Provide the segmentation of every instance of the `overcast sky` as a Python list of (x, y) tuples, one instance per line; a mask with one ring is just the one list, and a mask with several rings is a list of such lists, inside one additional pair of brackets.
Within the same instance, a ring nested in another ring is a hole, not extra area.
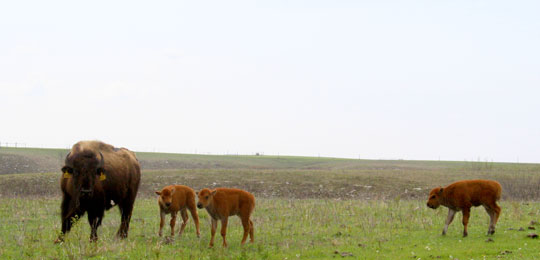
[(20, 142), (39, 147), (68, 147), (80, 140), (96, 139), (137, 151), (226, 154), (249, 154), (253, 153), (381, 159), (468, 160), (540, 162), (540, 1), (312, 1), (206, 1), (4, 1), (0, 5), (0, 142)]

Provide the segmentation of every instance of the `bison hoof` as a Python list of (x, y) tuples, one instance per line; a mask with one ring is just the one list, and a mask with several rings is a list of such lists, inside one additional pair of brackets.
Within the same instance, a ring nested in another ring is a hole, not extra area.
[(64, 242), (63, 238), (59, 237), (54, 241), (54, 244), (63, 243)]
[(495, 232), (495, 230), (489, 230), (488, 233), (488, 235), (493, 235)]
[(122, 239), (128, 238), (127, 237), (127, 233), (123, 232), (119, 232), (118, 234), (117, 232), (117, 238)]

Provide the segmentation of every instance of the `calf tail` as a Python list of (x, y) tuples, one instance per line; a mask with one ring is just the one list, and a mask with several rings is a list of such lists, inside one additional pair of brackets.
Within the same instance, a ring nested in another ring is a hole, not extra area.
[(497, 184), (496, 189), (495, 201), (499, 201), (501, 197), (502, 191), (502, 185), (501, 187), (500, 183), (497, 182), (498, 186)]

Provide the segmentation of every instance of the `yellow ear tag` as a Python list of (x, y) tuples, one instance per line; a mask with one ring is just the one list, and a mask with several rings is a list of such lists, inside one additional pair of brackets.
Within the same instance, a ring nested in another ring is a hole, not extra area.
[(63, 178), (68, 179), (66, 178), (71, 178), (71, 174), (70, 173), (66, 171), (65, 173), (64, 171)]
[(104, 181), (106, 178), (106, 176), (102, 171), (99, 177), (99, 180), (102, 181)]

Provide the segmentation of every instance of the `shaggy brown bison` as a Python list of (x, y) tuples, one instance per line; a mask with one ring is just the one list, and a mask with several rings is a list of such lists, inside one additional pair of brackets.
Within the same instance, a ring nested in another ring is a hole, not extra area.
[(227, 247), (226, 236), (227, 225), (229, 216), (239, 215), (243, 226), (244, 232), (241, 244), (245, 243), (249, 232), (250, 238), (250, 242), (254, 242), (254, 230), (253, 223), (250, 219), (251, 214), (255, 206), (255, 199), (253, 195), (246, 191), (238, 189), (222, 188), (218, 188), (213, 190), (204, 189), (197, 193), (199, 200), (197, 204), (197, 208), (205, 208), (211, 217), (211, 238), (209, 246), (213, 248), (214, 239), (217, 226), (217, 221), (221, 219), (221, 233), (223, 240), (223, 247)]
[(165, 221), (165, 214), (171, 214), (170, 226), (171, 228), (171, 236), (174, 236), (174, 228), (175, 226), (177, 213), (180, 211), (183, 222), (179, 232), (180, 236), (183, 232), (189, 218), (186, 210), (189, 209), (195, 224), (197, 237), (200, 237), (199, 223), (199, 219), (196, 207), (195, 198), (195, 193), (193, 189), (187, 186), (181, 185), (170, 185), (165, 187), (160, 191), (155, 192), (158, 196), (159, 194), (158, 203), (160, 210), (160, 219), (159, 236), (162, 236), (162, 231)]
[(84, 213), (88, 212), (88, 219), (91, 229), (90, 241), (97, 241), (97, 229), (100, 225), (105, 211), (118, 204), (121, 215), (121, 223), (116, 236), (125, 239), (128, 235), (129, 224), (140, 181), (140, 166), (134, 153), (124, 148), (117, 148), (99, 141), (82, 141), (75, 144), (65, 159), (65, 165), (62, 169), (61, 188), (63, 195), (61, 206), (62, 232), (55, 242), (61, 242), (67, 232), (71, 229), (73, 222), (81, 217)]
[(500, 215), (501, 209), (496, 203), (501, 197), (502, 187), (498, 182), (490, 180), (463, 180), (451, 184), (444, 188), (438, 187), (431, 190), (427, 204), (428, 207), (435, 209), (442, 205), (449, 208), (447, 219), (442, 234), (445, 235), (449, 225), (452, 221), (457, 211), (462, 211), (463, 215), (463, 221), (464, 228), (463, 235), (465, 238), (468, 234), (467, 229), (470, 213), (470, 207), (483, 205), (491, 219), (487, 234), (494, 234), (496, 224)]

